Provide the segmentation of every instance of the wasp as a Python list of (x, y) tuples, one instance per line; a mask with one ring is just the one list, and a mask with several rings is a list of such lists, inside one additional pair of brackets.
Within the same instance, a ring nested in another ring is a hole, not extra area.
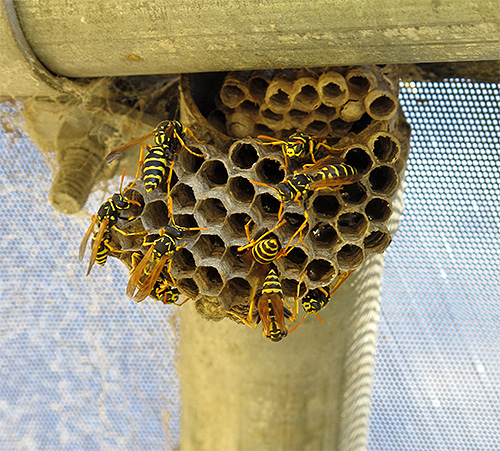
[[(82, 261), (84, 257), (88, 241), (91, 235), (94, 234), (92, 240), (92, 252), (87, 272), (88, 276), (97, 259), (99, 259), (98, 263), (102, 266), (106, 263), (108, 251), (120, 252), (122, 251), (113, 248), (109, 242), (110, 237), (109, 232), (113, 230), (125, 236), (141, 235), (149, 232), (146, 231), (129, 233), (120, 230), (116, 225), (119, 219), (131, 220), (135, 215), (130, 215), (125, 218), (121, 216), (122, 212), (129, 210), (133, 204), (141, 206), (140, 203), (126, 198), (121, 192), (125, 171), (124, 169), (122, 176), (119, 192), (114, 194), (101, 205), (96, 215), (92, 215), (91, 219), (91, 223), (82, 240), (79, 251), (79, 260)], [(96, 224), (99, 229), (95, 232)]]
[(281, 202), (278, 214), (278, 220), (282, 216), (285, 204), (293, 201), (299, 203), (309, 192), (325, 189), (336, 190), (347, 184), (354, 183), (360, 179), (361, 175), (357, 173), (356, 169), (349, 165), (340, 162), (334, 157), (330, 156), (322, 159), (311, 165), (305, 165), (301, 171), (297, 171), (275, 186), (272, 186), (259, 182), (252, 181), (251, 183), (257, 185), (264, 186), (272, 189), (278, 193)]
[[(265, 238), (273, 232), (286, 223), (286, 219), (281, 220), (277, 225), (256, 239), (252, 239), (250, 235), (250, 226), (253, 221), (251, 218), (247, 223), (244, 228), (249, 243), (236, 249), (239, 253), (251, 248), (251, 254), (256, 262), (262, 264), (268, 264), (283, 256), (288, 255), (295, 246), (300, 242), (307, 248), (307, 247), (302, 240), (302, 230), (306, 227), (308, 220), (308, 214), (306, 210), (304, 213), (305, 218), (302, 224), (293, 234), (284, 248), (280, 249), (280, 244), (276, 238)], [(292, 241), (300, 234), (299, 238), (292, 246)]]
[[(169, 282), (160, 274), (159, 278), (154, 284), (149, 296), (155, 300), (160, 301), (164, 304), (172, 304), (178, 306), (183, 305), (188, 299), (179, 304), (177, 304), (180, 294), (178, 288), (170, 282)], [(136, 268), (143, 257), (144, 257), (141, 252), (134, 252), (131, 257), (132, 268), (131, 273)], [(143, 284), (139, 281), (137, 285), (139, 287)]]
[[(203, 230), (208, 230), (204, 228), (184, 228), (174, 224), (166, 226), (166, 228), (159, 231), (160, 237), (151, 242), (147, 235), (143, 241), (143, 246), (149, 246), (148, 251), (133, 271), (129, 280), (127, 287), (127, 297), (133, 298), (134, 302), (140, 302), (146, 298), (153, 290), (155, 284), (158, 280), (163, 269), (168, 262), (167, 270), (166, 271), (172, 282), (175, 286), (175, 282), (171, 272), (172, 256), (174, 252), (184, 246), (176, 244), (184, 237), (184, 231)], [(136, 289), (138, 289), (136, 294), (134, 295)]]
[(297, 159), (304, 158), (308, 151), (313, 163), (317, 162), (315, 154), (322, 148), (326, 149), (329, 153), (342, 151), (344, 149), (336, 149), (319, 140), (301, 132), (296, 132), (289, 136), (289, 138), (285, 140), (281, 140), (271, 137), (263, 135), (258, 136), (259, 139), (266, 139), (270, 141), (266, 143), (260, 142), (261, 145), (281, 145), (282, 152), (285, 160), (285, 166), (288, 167), (288, 159)]
[[(227, 313), (237, 317), (245, 324), (254, 330), (258, 325), (262, 321), (263, 331), (263, 336), (274, 342), (278, 342), (288, 335), (288, 331), (285, 319), (292, 317), (292, 312), (288, 308), (284, 306), (283, 299), (284, 298), (281, 284), (276, 268), (271, 268), (265, 278), (262, 289), (261, 295), (256, 303), (254, 294), (252, 298), (247, 318), (243, 318), (236, 314), (228, 311)], [(257, 304), (257, 317), (254, 325), (254, 312), (255, 304)]]
[[(303, 309), (306, 313), (302, 318), (289, 332), (293, 332), (309, 314), (314, 313), (322, 323), (323, 321), (319, 313), (319, 311), (326, 307), (333, 295), (351, 274), (354, 270), (351, 270), (344, 273), (340, 274), (335, 284), (310, 290), (308, 292), (301, 301)], [(293, 316), (294, 320), (298, 315), (298, 301), (300, 285), (305, 274), (300, 279), (297, 289), (296, 308)]]
[(167, 168), (170, 168), (169, 175), (167, 181), (167, 194), (169, 194), (171, 180), (176, 152), (180, 146), (197, 157), (204, 158), (205, 155), (196, 153), (186, 146), (184, 139), (187, 134), (196, 141), (200, 143), (189, 128), (184, 126), (181, 122), (166, 120), (159, 123), (152, 132), (135, 139), (124, 145), (117, 148), (107, 155), (106, 160), (109, 163), (118, 157), (129, 148), (144, 141), (153, 135), (155, 145), (142, 144), (141, 149), (138, 167), (135, 179), (133, 183), (139, 178), (141, 168), (143, 168), (143, 177), (145, 188), (148, 193), (157, 188), (164, 179)]

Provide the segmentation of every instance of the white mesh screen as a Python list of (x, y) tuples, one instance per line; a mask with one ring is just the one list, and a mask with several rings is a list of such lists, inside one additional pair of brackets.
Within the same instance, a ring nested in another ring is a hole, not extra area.
[[(406, 206), (400, 229), (387, 252), (378, 350), (376, 359), (369, 450), (496, 450), (500, 441), (500, 363), (499, 317), (500, 263), (500, 183), (498, 86), (459, 81), (439, 83), (413, 83), (402, 87), (402, 104), (414, 131), (406, 181)], [(86, 265), (77, 261), (78, 245), (90, 221), (87, 216), (69, 217), (57, 212), (47, 204), (51, 173), (26, 135), (6, 124), (16, 114), (17, 106), (3, 102), (0, 132), (0, 288), (1, 292), (0, 315), (0, 449), (171, 449), (178, 446), (180, 405), (175, 363), (177, 329), (170, 308), (148, 299), (141, 305), (132, 304), (124, 295), (128, 272), (113, 258), (102, 268), (95, 266), (91, 275), (85, 278)], [(87, 213), (94, 213), (108, 194), (94, 194), (86, 205)]]

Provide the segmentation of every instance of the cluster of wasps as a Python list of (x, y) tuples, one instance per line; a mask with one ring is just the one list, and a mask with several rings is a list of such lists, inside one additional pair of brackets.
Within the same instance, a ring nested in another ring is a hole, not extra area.
[[(252, 218), (244, 227), (248, 243), (238, 248), (238, 252), (250, 256), (259, 264), (263, 278), (261, 293), (257, 300), (257, 286), (251, 294), (249, 311), (246, 319), (233, 312), (226, 311), (254, 329), (262, 322), (264, 336), (272, 341), (279, 341), (292, 331), (312, 312), (322, 321), (318, 312), (325, 307), (333, 294), (353, 271), (341, 274), (333, 285), (309, 290), (301, 300), (305, 315), (290, 331), (287, 327), (298, 318), (298, 299), (303, 276), (299, 281), (293, 310), (285, 302), (278, 270), (274, 262), (289, 253), (300, 242), (306, 247), (302, 234), (308, 222), (307, 208), (304, 208), (304, 220), (283, 248), (271, 234), (286, 222), (283, 216), (286, 205), (291, 202), (306, 203), (310, 194), (322, 189), (336, 190), (361, 179), (356, 169), (340, 160), (338, 156), (341, 149), (336, 149), (326, 144), (325, 139), (315, 138), (302, 133), (294, 133), (288, 139), (280, 140), (266, 136), (257, 136), (261, 145), (281, 146), (288, 174), (283, 181), (274, 186), (256, 182), (251, 183), (268, 187), (276, 192), (280, 200), (277, 225), (257, 238), (252, 238), (250, 230)], [(82, 261), (89, 240), (92, 235), (92, 252), (87, 273), (89, 274), (95, 262), (102, 266), (106, 263), (108, 252), (120, 253), (125, 252), (112, 246), (110, 236), (111, 229), (125, 236), (145, 235), (141, 244), (148, 249), (146, 253), (132, 252), (131, 261), (132, 268), (126, 294), (137, 303), (149, 296), (166, 304), (183, 305), (177, 303), (180, 294), (170, 270), (174, 253), (184, 245), (180, 243), (186, 231), (208, 230), (202, 227), (186, 228), (176, 225), (173, 218), (170, 186), (177, 152), (181, 146), (195, 156), (205, 158), (187, 147), (184, 141), (186, 135), (201, 143), (189, 129), (177, 121), (167, 120), (159, 123), (153, 131), (114, 150), (106, 158), (108, 163), (117, 158), (129, 148), (153, 136), (155, 145), (142, 144), (136, 177), (125, 189), (130, 189), (142, 174), (145, 189), (149, 193), (165, 182), (167, 191), (169, 224), (157, 234), (149, 234), (149, 230), (131, 233), (121, 230), (118, 226), (119, 220), (127, 222), (135, 218), (133, 211), (134, 205), (144, 207), (138, 202), (127, 198), (122, 194), (123, 174), (120, 190), (102, 204), (96, 215), (92, 216), (91, 224), (81, 243), (79, 256)], [(292, 172), (289, 167), (289, 160), (293, 160), (300, 169)]]
[[(306, 315), (289, 331), (286, 321), (290, 324), (298, 318), (298, 301), (303, 275), (297, 284), (297, 294), (293, 311), (288, 304), (284, 307), (282, 287), (277, 269), (273, 262), (286, 255), (300, 242), (308, 249), (302, 239), (302, 233), (308, 222), (308, 210), (304, 207), (304, 220), (291, 237), (286, 246), (281, 249), (277, 239), (268, 236), (286, 222), (283, 215), (286, 204), (292, 202), (305, 203), (311, 193), (322, 189), (337, 190), (348, 184), (354, 183), (362, 177), (355, 168), (341, 161), (338, 154), (344, 149), (336, 149), (326, 144), (325, 139), (315, 138), (300, 132), (291, 135), (288, 139), (280, 140), (264, 135), (257, 136), (260, 145), (280, 145), (285, 161), (285, 170), (289, 173), (283, 181), (274, 186), (267, 185), (259, 182), (252, 182), (253, 184), (269, 187), (277, 193), (280, 200), (277, 225), (256, 239), (250, 237), (251, 219), (245, 227), (248, 244), (239, 248), (240, 252), (251, 249), (251, 255), (267, 272), (263, 283), (261, 296), (256, 300), (255, 292), (251, 294), (250, 308), (246, 319), (232, 312), (226, 312), (236, 317), (249, 327), (254, 328), (262, 321), (263, 335), (271, 341), (279, 341), (293, 331), (311, 313), (315, 313), (322, 322), (319, 311), (325, 307), (333, 294), (353, 271), (349, 271), (339, 275), (334, 285), (309, 290), (301, 301)], [(302, 169), (293, 172), (289, 169), (289, 159)], [(254, 307), (257, 306), (257, 315), (254, 319)], [(300, 165), (303, 161), (308, 159), (312, 162)], [(326, 156), (317, 158), (326, 152)]]
[[(130, 252), (114, 248), (110, 243), (110, 232), (113, 230), (125, 236), (145, 235), (142, 245), (148, 249), (144, 255), (140, 252), (131, 252), (132, 268), (126, 294), (136, 302), (140, 302), (149, 296), (166, 304), (181, 305), (185, 302), (177, 304), (180, 294), (174, 278), (170, 272), (173, 253), (183, 246), (180, 242), (184, 236), (186, 231), (207, 230), (203, 228), (186, 228), (176, 225), (172, 215), (172, 202), (170, 196), (170, 186), (177, 149), (181, 146), (196, 156), (204, 157), (188, 148), (184, 142), (185, 135), (189, 134), (196, 140), (192, 132), (177, 121), (167, 121), (160, 122), (153, 131), (114, 150), (105, 159), (110, 163), (131, 147), (153, 136), (155, 145), (142, 144), (136, 177), (125, 189), (130, 189), (141, 175), (141, 169), (145, 189), (148, 193), (158, 188), (166, 180), (170, 223), (163, 229), (159, 230), (159, 234), (149, 234), (149, 230), (131, 233), (122, 230), (117, 226), (118, 220), (131, 221), (136, 217), (131, 210), (134, 205), (142, 206), (139, 202), (126, 198), (122, 193), (122, 187), (125, 171), (123, 172), (120, 190), (102, 204), (96, 215), (92, 216), (91, 224), (84, 236), (80, 246), (79, 259), (83, 260), (88, 241), (92, 234), (92, 252), (87, 272), (88, 276), (95, 262), (104, 267), (109, 252), (121, 253)], [(162, 270), (166, 267), (166, 273)]]

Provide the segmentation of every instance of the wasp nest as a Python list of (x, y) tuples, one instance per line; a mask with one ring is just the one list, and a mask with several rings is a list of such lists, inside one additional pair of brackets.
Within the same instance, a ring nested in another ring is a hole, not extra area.
[[(341, 149), (340, 158), (362, 175), (359, 180), (336, 191), (324, 190), (312, 192), (303, 203), (291, 202), (284, 205), (285, 224), (272, 233), (283, 247), (304, 221), (304, 211), (308, 211), (308, 221), (303, 233), (303, 240), (287, 255), (276, 260), (285, 298), (292, 303), (296, 297), (298, 281), (302, 279), (300, 296), (315, 288), (329, 285), (340, 274), (360, 266), (369, 253), (383, 253), (392, 240), (387, 224), (392, 212), (391, 200), (400, 185), (409, 145), (409, 130), (398, 108), (397, 97), (398, 85), (386, 68), (369, 67), (333, 69), (238, 72), (227, 74), (224, 79), (210, 79), (208, 75), (185, 76), (181, 82), (181, 111), (183, 123), (192, 129), (197, 137), (207, 142), (202, 144), (186, 138), (186, 143), (195, 153), (204, 154), (205, 158), (197, 157), (183, 148), (179, 148), (172, 184), (173, 215), (177, 224), (186, 227), (203, 227), (208, 230), (186, 232), (185, 245), (174, 253), (171, 272), (181, 293), (193, 299), (199, 313), (207, 319), (220, 320), (230, 311), (245, 317), (252, 294), (263, 285), (256, 261), (236, 249), (249, 243), (244, 228), (252, 218), (251, 237), (255, 238), (277, 225), (281, 199), (273, 189), (251, 183), (255, 181), (274, 187), (296, 168), (290, 166), (287, 173), (281, 145), (261, 145), (260, 134), (285, 139), (296, 130), (317, 137), (327, 137), (329, 145)], [(165, 184), (148, 194), (140, 182), (135, 185), (124, 194), (144, 205), (135, 220), (118, 224), (124, 231), (133, 232), (149, 229), (154, 233), (169, 223)], [(140, 250), (141, 238), (113, 235), (113, 240), (124, 250)], [(131, 268), (130, 254), (115, 254)], [(207, 100), (211, 88), (214, 94)]]

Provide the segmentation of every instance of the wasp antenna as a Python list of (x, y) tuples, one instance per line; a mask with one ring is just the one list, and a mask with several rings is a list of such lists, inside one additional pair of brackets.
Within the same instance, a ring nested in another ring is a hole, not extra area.
[(126, 171), (126, 168), (124, 168), (122, 173), (120, 185), (119, 191), (121, 195), (122, 193), (122, 188), (125, 175)]
[(317, 316), (320, 321), (320, 322), (324, 322), (323, 321), (320, 315), (318, 314), (320, 313), (314, 312)]

